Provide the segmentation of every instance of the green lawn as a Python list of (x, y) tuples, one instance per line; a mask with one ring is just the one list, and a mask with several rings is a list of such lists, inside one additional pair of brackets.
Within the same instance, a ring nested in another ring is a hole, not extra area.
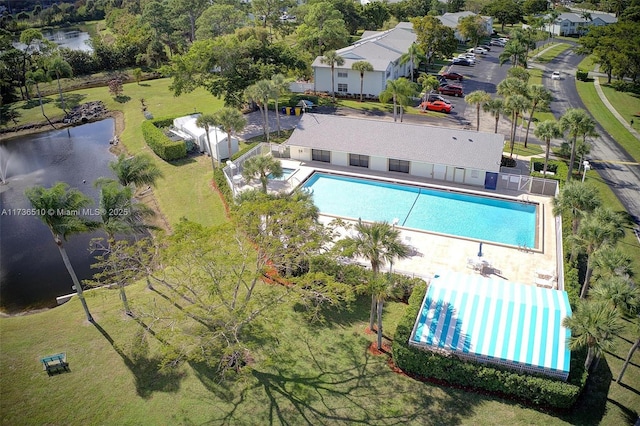
[[(0, 356), (0, 411), (3, 424), (63, 424), (67, 425), (110, 424), (134, 425), (139, 424), (325, 424), (420, 425), (455, 424), (495, 425), (498, 418), (500, 424), (527, 425), (597, 424), (614, 425), (627, 424), (640, 403), (637, 393), (614, 383), (594, 388), (571, 414), (549, 414), (495, 397), (418, 381), (395, 373), (388, 367), (385, 356), (373, 356), (365, 349), (375, 336), (365, 334), (369, 300), (361, 298), (351, 310), (329, 316), (326, 325), (313, 326), (288, 305), (271, 312), (260, 335), (260, 348), (252, 352), (255, 362), (234, 381), (218, 385), (207, 369), (200, 365), (185, 364), (176, 368), (158, 369), (158, 343), (148, 334), (148, 348), (134, 343), (142, 325), (123, 314), (117, 291), (98, 290), (87, 293), (87, 300), (99, 326), (86, 324), (79, 302), (74, 300), (58, 308), (33, 315), (0, 319), (3, 346)], [(42, 370), (38, 358), (56, 352), (66, 352), (71, 372), (49, 377)], [(617, 338), (615, 351), (601, 362), (598, 377), (616, 375), (630, 343)], [(391, 335), (405, 305), (387, 302), (385, 312), (385, 334)], [(130, 302), (138, 304), (160, 298), (140, 284), (128, 287)], [(629, 367), (625, 384), (636, 387), (640, 380), (640, 354), (636, 354), (633, 365)]]
[(617, 91), (605, 83), (606, 79), (601, 78), (600, 81), (602, 90), (609, 101), (620, 115), (624, 118), (627, 123), (630, 123), (633, 118), (634, 121), (633, 127), (636, 131), (640, 131), (640, 95), (636, 95), (631, 93)]
[[(592, 115), (599, 123), (636, 161), (640, 161), (640, 145), (637, 138), (630, 133), (617, 119), (600, 100), (592, 81), (584, 82), (580, 81), (576, 81), (577, 89), (579, 94), (587, 108)], [(628, 115), (634, 104), (639, 111), (640, 109), (640, 100), (629, 95), (621, 94), (615, 94), (615, 98), (626, 99), (622, 104), (629, 105), (626, 110)], [(606, 95), (610, 96), (614, 90), (602, 86), (606, 79), (602, 78), (600, 82)], [(617, 108), (619, 107), (617, 102), (612, 104)], [(623, 116), (626, 113), (622, 112)]]
[(571, 47), (569, 44), (563, 43), (553, 44), (553, 47), (541, 54), (536, 57), (536, 62), (546, 63), (552, 60), (563, 52)]

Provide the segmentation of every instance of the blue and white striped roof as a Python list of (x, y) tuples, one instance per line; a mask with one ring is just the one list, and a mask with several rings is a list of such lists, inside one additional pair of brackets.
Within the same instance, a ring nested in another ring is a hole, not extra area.
[(410, 339), (410, 344), (451, 353), (470, 359), (507, 366), (521, 370), (549, 375), (566, 380), (570, 367), (570, 352), (567, 347), (570, 331), (562, 326), (562, 320), (572, 314), (566, 292), (473, 275), (450, 272), (432, 279), (425, 297)]

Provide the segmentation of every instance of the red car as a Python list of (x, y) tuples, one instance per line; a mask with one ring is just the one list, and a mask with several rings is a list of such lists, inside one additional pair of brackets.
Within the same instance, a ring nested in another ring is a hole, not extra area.
[(455, 80), (462, 81), (464, 77), (463, 76), (462, 74), (454, 72), (448, 72), (441, 75), (448, 80)]
[(452, 108), (452, 105), (445, 102), (438, 100), (437, 100), (429, 102), (429, 101), (423, 103), (422, 106), (424, 109), (439, 112), (450, 113)]
[(464, 96), (463, 89), (461, 86), (447, 84), (439, 87), (438, 92), (445, 95), (452, 95), (461, 97)]

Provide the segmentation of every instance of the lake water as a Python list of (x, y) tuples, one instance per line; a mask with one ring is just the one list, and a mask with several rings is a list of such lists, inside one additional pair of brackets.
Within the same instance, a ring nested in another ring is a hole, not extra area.
[[(22, 209), (30, 209), (31, 205), (24, 195), (25, 189), (35, 185), (49, 187), (61, 180), (94, 199), (98, 199), (98, 192), (93, 185), (94, 180), (103, 176), (114, 177), (107, 164), (116, 158), (109, 150), (109, 140), (113, 137), (115, 122), (111, 119), (97, 122), (62, 130), (56, 130), (0, 142), (0, 171), (6, 175), (7, 183), (0, 186), (0, 310), (10, 313), (30, 309), (56, 306), (56, 296), (72, 293), (72, 282), (49, 230), (37, 217), (27, 215)], [(103, 236), (97, 233), (70, 236), (65, 246), (79, 279), (89, 279), (95, 271), (89, 267), (94, 261), (88, 250), (90, 238)]]
[[(86, 32), (76, 30), (62, 29), (58, 29), (60, 30), (46, 31), (41, 32), (45, 38), (55, 43), (60, 47), (65, 47), (74, 50), (79, 50), (88, 52), (92, 52), (92, 47), (86, 43), (90, 40), (90, 35)], [(18, 42), (13, 43), (14, 47), (23, 50), (25, 45)]]

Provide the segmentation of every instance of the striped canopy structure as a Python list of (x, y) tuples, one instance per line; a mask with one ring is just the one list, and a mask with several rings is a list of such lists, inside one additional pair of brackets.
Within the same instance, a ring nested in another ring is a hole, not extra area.
[(538, 373), (566, 380), (570, 370), (570, 352), (566, 346), (571, 332), (560, 324), (564, 318), (571, 315), (571, 310), (566, 292), (515, 283), (503, 280), (451, 272), (432, 279), (417, 318), (409, 343), (414, 346), (438, 352), (452, 353), (464, 359), (495, 364), (526, 372)]

